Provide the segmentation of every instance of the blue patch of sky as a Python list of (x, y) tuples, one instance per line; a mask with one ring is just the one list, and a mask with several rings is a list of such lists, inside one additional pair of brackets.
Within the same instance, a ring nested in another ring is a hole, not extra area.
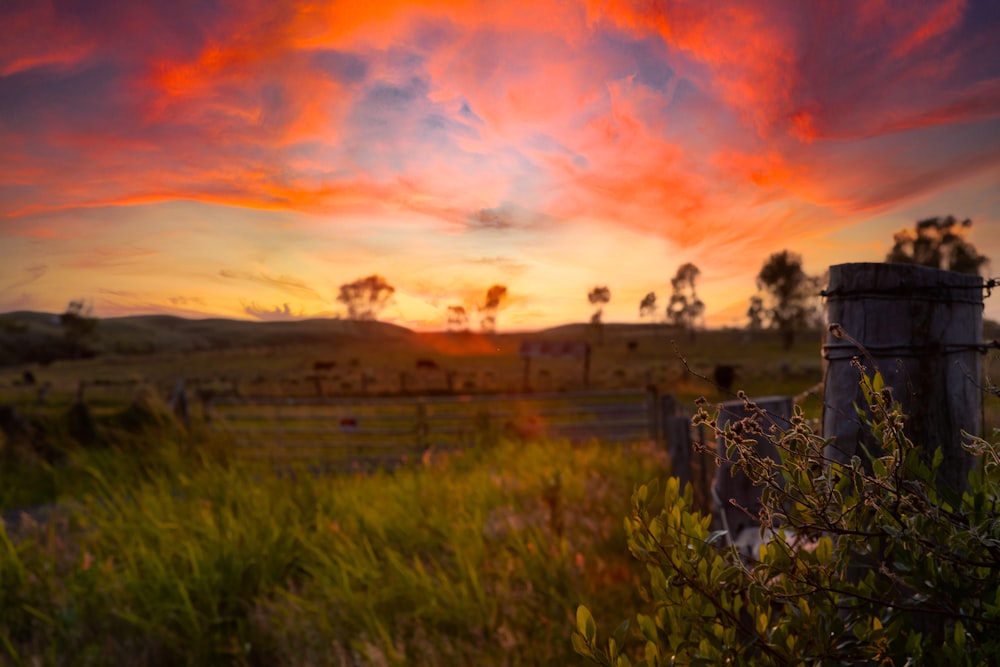
[(572, 150), (548, 134), (540, 133), (534, 133), (528, 140), (528, 146), (539, 151), (551, 153), (557, 153), (569, 156), (576, 167), (580, 169), (586, 169), (590, 166), (585, 156), (578, 153)]
[(659, 91), (666, 91), (676, 73), (668, 62), (668, 49), (660, 38), (652, 37), (640, 39), (635, 39), (614, 31), (604, 31), (595, 38), (599, 49), (615, 56), (608, 60), (615, 67), (610, 74), (615, 78), (623, 78), (633, 76), (635, 82)]
[(469, 125), (439, 113), (432, 113), (425, 116), (421, 121), (421, 125), (427, 132), (444, 134), (449, 136), (460, 135), (469, 138), (475, 139), (479, 137), (479, 132), (474, 128)]
[(459, 114), (465, 119), (478, 125), (483, 125), (484, 123), (481, 117), (476, 114), (471, 108), (467, 100), (463, 100), (460, 107)]
[(325, 49), (314, 53), (311, 58), (312, 65), (325, 73), (333, 79), (339, 82), (348, 84), (359, 83), (366, 78), (369, 67), (365, 59), (354, 53)]
[(410, 34), (407, 41), (423, 52), (432, 52), (464, 36), (462, 30), (447, 18), (421, 18), (416, 20), (410, 30)]
[(266, 83), (259, 90), (261, 116), (258, 124), (268, 127), (283, 127), (293, 119), (293, 111), (287, 103), (286, 86), (281, 83)]
[(37, 185), (29, 184), (0, 184), (0, 212), (7, 210), (15, 210), (21, 207), (33, 204), (37, 202), (41, 199), (41, 190)]
[(975, 40), (980, 49), (992, 51), (989, 53), (977, 54), (976, 62), (970, 64), (979, 66), (985, 76), (988, 72), (995, 77), (1000, 70), (1000, 60), (997, 56), (998, 48), (1000, 41), (1000, 4), (992, 0), (968, 3), (960, 28), (952, 35), (952, 48), (957, 49), (963, 49)]
[(94, 124), (105, 124), (117, 126), (120, 121), (113, 108), (118, 102), (118, 84), (123, 73), (119, 66), (107, 62), (82, 69), (70, 71), (45, 67), (19, 72), (0, 78), (0, 124), (18, 131), (29, 132), (36, 128), (48, 128), (50, 120), (58, 117), (61, 129), (70, 131), (81, 128), (92, 128)]

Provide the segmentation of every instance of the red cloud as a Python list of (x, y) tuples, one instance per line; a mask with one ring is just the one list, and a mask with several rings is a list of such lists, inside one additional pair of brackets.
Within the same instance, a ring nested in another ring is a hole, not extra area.
[[(94, 19), (64, 14), (53, 3), (27, 3), (23, 11), (0, 10), (0, 87), (9, 99), (0, 107), (0, 182), (10, 185), (0, 200), (5, 233), (42, 234), (46, 228), (8, 225), (9, 220), (56, 210), (189, 199), (232, 206), (335, 214), (343, 210), (416, 213), (441, 219), (443, 229), (464, 229), (471, 213), (510, 205), (538, 224), (585, 218), (651, 231), (686, 247), (709, 243), (740, 220), (735, 237), (750, 242), (787, 229), (800, 217), (774, 207), (783, 200), (840, 212), (878, 207), (935, 185), (911, 158), (839, 154), (838, 145), (904, 131), (995, 119), (1000, 113), (997, 26), (968, 27), (970, 7), (958, 0), (920, 3), (856, 0), (832, 4), (614, 0), (584, 3), (459, 1), (451, 2), (257, 2), (202, 17), (196, 3), (137, 3)], [(962, 176), (986, 167), (989, 159), (951, 157)], [(647, 41), (656, 49), (636, 55)]]
[(805, 141), (832, 136), (865, 136), (919, 123), (955, 120), (955, 116), (923, 113), (927, 106), (948, 108), (958, 114), (969, 109), (972, 118), (1000, 115), (995, 98), (995, 86), (951, 85), (949, 79), (966, 69), (979, 69), (983, 58), (997, 59), (998, 32), (995, 23), (971, 41), (959, 32), (968, 9), (965, 0), (944, 0), (940, 2), (872, 2), (861, 0), (822, 5), (760, 3), (750, 6), (741, 2), (701, 3), (692, 0), (660, 5), (628, 0), (590, 4), (591, 12), (637, 34), (655, 33), (694, 60), (711, 66), (711, 80), (726, 101), (752, 119), (762, 136), (770, 137), (775, 129)]
[(86, 59), (96, 47), (97, 40), (74, 23), (60, 21), (52, 2), (41, 1), (24, 3), (18, 11), (0, 12), (4, 25), (0, 32), (0, 78), (41, 67), (58, 68), (69, 68)]

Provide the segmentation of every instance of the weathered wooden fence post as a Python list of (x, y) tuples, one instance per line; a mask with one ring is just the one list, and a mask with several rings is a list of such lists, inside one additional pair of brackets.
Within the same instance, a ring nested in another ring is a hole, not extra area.
[(185, 427), (189, 427), (190, 423), (185, 380), (182, 376), (176, 382), (168, 403), (177, 421)]
[(683, 488), (685, 484), (693, 481), (692, 470), (692, 444), (690, 435), (691, 427), (691, 422), (690, 418), (678, 414), (678, 406), (676, 398), (668, 393), (659, 397), (659, 425), (662, 438), (665, 443), (670, 461), (672, 475), (678, 477)]
[(974, 458), (961, 447), (961, 429), (979, 436), (981, 428), (981, 411), (983, 280), (979, 277), (908, 264), (856, 263), (831, 266), (829, 287), (826, 291), (829, 328), (823, 350), (825, 364), (824, 437), (836, 439), (828, 448), (827, 455), (836, 461), (849, 461), (853, 454), (863, 455), (862, 445), (870, 448), (876, 444), (856, 413), (855, 406), (868, 406), (859, 386), (859, 372), (850, 362), (857, 357), (871, 376), (877, 369), (907, 416), (903, 432), (929, 454), (940, 447), (945, 458), (939, 475), (940, 481), (955, 490), (963, 489)]
[[(728, 531), (731, 541), (739, 543), (741, 534), (748, 529), (752, 529), (755, 535), (759, 525), (756, 518), (760, 508), (761, 489), (754, 486), (744, 474), (732, 474), (732, 461), (728, 459), (724, 440), (720, 435), (717, 445), (721, 463), (715, 475), (714, 494), (719, 504), (717, 509), (724, 526)], [(787, 396), (770, 396), (750, 399), (763, 414), (756, 420), (765, 435), (757, 435), (744, 432), (742, 437), (753, 440), (758, 453), (779, 460), (777, 451), (767, 435), (773, 425), (785, 430), (789, 427), (793, 409), (792, 398)], [(748, 410), (743, 400), (725, 401), (720, 406), (718, 427), (721, 431), (729, 424), (754, 416), (754, 411)]]
[(691, 419), (685, 416), (672, 415), (668, 416), (664, 415), (663, 420), (663, 428), (670, 458), (672, 475), (678, 477), (682, 487), (693, 480), (692, 471), (692, 454), (693, 446), (690, 435), (691, 427)]

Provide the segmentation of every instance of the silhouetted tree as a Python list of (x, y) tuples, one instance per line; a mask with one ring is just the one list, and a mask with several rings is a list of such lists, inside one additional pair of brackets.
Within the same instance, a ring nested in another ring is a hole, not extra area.
[(704, 304), (698, 297), (696, 291), (696, 281), (701, 271), (692, 263), (685, 263), (678, 268), (675, 276), (671, 281), (673, 291), (667, 309), (667, 318), (675, 325), (689, 330), (693, 340), (697, 323), (704, 313)]
[(346, 305), (348, 309), (348, 318), (354, 320), (376, 320), (379, 313), (389, 302), (396, 289), (382, 277), (375, 274), (340, 286), (340, 290), (337, 301)]
[(748, 312), (751, 322), (751, 327), (765, 325), (780, 331), (784, 350), (793, 347), (796, 332), (805, 329), (816, 320), (815, 313), (818, 307), (819, 279), (806, 274), (802, 268), (802, 259), (798, 254), (784, 250), (769, 257), (757, 277), (757, 287), (761, 294), (751, 298), (751, 306)]
[(589, 303), (598, 306), (596, 310), (591, 317), (590, 323), (598, 333), (599, 342), (603, 344), (603, 323), (602, 319), (603, 311), (603, 305), (609, 303), (611, 296), (610, 289), (606, 286), (595, 286), (587, 295)]
[(639, 310), (640, 318), (646, 317), (655, 318), (656, 310), (656, 296), (654, 292), (650, 292), (644, 297), (640, 303)]
[(748, 327), (749, 331), (761, 331), (764, 327), (764, 303), (761, 296), (756, 295), (750, 298), (750, 305), (747, 312), (747, 316), (749, 320)]
[(490, 287), (487, 292), (485, 302), (479, 309), (482, 314), (480, 323), (482, 331), (495, 334), (497, 326), (497, 312), (503, 300), (507, 297), (508, 291), (506, 286), (497, 284)]
[(904, 229), (894, 234), (894, 244), (886, 258), (887, 263), (907, 263), (954, 271), (963, 274), (978, 275), (988, 259), (977, 252), (973, 245), (965, 240), (964, 234), (972, 225), (970, 218), (959, 222), (952, 216), (930, 218), (916, 222), (915, 231)]
[(469, 327), (469, 318), (465, 308), (462, 306), (454, 306), (448, 306), (448, 318), (447, 322), (449, 331), (467, 331)]
[(65, 339), (69, 344), (73, 357), (88, 356), (94, 354), (85, 343), (94, 336), (98, 322), (97, 318), (92, 316), (92, 307), (84, 299), (70, 301), (65, 312), (59, 316)]

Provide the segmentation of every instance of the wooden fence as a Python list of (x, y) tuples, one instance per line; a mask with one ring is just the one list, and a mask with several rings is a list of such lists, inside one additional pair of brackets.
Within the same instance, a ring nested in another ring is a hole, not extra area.
[(472, 446), (502, 437), (527, 439), (536, 438), (599, 439), (624, 442), (659, 438), (659, 403), (656, 393), (639, 390), (612, 391), (518, 395), (470, 395), (419, 397), (353, 398), (217, 398), (211, 403), (210, 419), (215, 429), (230, 436), (242, 456), (274, 460), (376, 461), (421, 455), (430, 448), (451, 449)]

